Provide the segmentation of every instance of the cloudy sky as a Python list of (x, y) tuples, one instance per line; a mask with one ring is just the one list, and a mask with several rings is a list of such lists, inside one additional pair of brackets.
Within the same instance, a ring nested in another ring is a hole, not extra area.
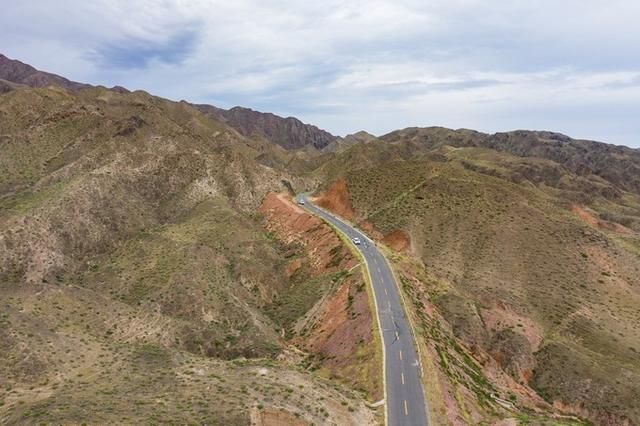
[(633, 0), (354, 0), (350, 1), (236, 0), (56, 0), (23, 0), (3, 3), (0, 19), (0, 53), (81, 82), (146, 90), (161, 96), (228, 107), (241, 105), (286, 116), (292, 115), (341, 135), (364, 129), (376, 135), (407, 126), (440, 125), (455, 128), (465, 127), (491, 132), (523, 128), (555, 130), (574, 136), (640, 147), (640, 2)]

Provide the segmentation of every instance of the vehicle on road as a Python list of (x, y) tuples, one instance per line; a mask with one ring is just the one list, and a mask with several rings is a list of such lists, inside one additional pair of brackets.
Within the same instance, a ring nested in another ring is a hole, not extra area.
[(305, 205), (305, 201), (302, 199), (298, 199), (298, 204), (301, 205)]
[[(361, 232), (331, 213), (316, 207), (309, 200), (309, 211), (323, 219), (335, 227), (336, 232), (350, 239), (360, 253), (363, 263), (367, 270), (375, 303), (375, 308), (383, 355), (383, 368), (385, 392), (385, 419), (387, 425), (414, 425), (428, 426), (428, 408), (425, 403), (420, 365), (413, 334), (407, 331), (410, 327), (402, 302), (398, 284), (388, 263), (383, 254), (375, 248), (375, 243), (365, 236)], [(379, 311), (378, 305), (387, 307)], [(371, 241), (371, 248), (366, 247)]]

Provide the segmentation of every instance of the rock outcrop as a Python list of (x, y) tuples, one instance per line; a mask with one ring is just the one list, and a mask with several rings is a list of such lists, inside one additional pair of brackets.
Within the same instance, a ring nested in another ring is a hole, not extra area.
[(193, 105), (200, 111), (217, 120), (224, 122), (235, 129), (244, 136), (261, 136), (287, 149), (297, 149), (312, 146), (317, 149), (322, 149), (335, 140), (335, 136), (313, 125), (306, 124), (294, 117), (284, 118), (271, 113), (265, 113), (242, 107), (235, 107), (227, 110), (208, 105)]

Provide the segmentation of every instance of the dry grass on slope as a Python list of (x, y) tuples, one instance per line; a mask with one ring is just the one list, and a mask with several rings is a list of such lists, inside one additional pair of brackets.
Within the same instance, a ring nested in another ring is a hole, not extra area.
[[(534, 177), (546, 175), (551, 162), (514, 158), (502, 153), (492, 159), (487, 150), (460, 150), (439, 149), (445, 156), (437, 161), (423, 160), (386, 162), (382, 166), (343, 172), (356, 220), (373, 225), (374, 229), (383, 233), (402, 230), (410, 236), (410, 251), (433, 278), (448, 284), (430, 290), (430, 300), (450, 326), (454, 336), (473, 354), (488, 353), (512, 379), (566, 410), (599, 422), (619, 424), (640, 419), (637, 405), (640, 389), (640, 365), (637, 361), (640, 350), (640, 259), (636, 248), (640, 238), (632, 223), (639, 218), (638, 196), (628, 193), (612, 198), (609, 190), (598, 190), (611, 186), (596, 180), (585, 182), (564, 169), (556, 181), (537, 181)], [(624, 233), (588, 224), (569, 209), (575, 202), (575, 194), (581, 194), (602, 220), (604, 208), (624, 213), (631, 224)]]
[(256, 163), (259, 144), (206, 117), (185, 104), (168, 102), (143, 93), (121, 94), (93, 88), (72, 94), (58, 89), (24, 89), (4, 94), (0, 106), (0, 136), (5, 152), (0, 161), (7, 171), (0, 183), (0, 288), (2, 304), (0, 343), (5, 354), (0, 363), (0, 422), (21, 423), (133, 423), (163, 421), (182, 423), (247, 424), (252, 413), (283, 409), (308, 422), (370, 423), (370, 411), (345, 387), (330, 385), (288, 354), (277, 324), (268, 314), (267, 306), (287, 288), (286, 250), (264, 231), (261, 217), (254, 212), (266, 192), (282, 189), (282, 180), (292, 180), (286, 172)]

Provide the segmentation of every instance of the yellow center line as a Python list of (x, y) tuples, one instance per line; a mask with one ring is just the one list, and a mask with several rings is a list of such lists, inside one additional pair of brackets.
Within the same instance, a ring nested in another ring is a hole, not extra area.
[(408, 401), (404, 400), (404, 408), (405, 416), (408, 415), (408, 411), (407, 402)]

